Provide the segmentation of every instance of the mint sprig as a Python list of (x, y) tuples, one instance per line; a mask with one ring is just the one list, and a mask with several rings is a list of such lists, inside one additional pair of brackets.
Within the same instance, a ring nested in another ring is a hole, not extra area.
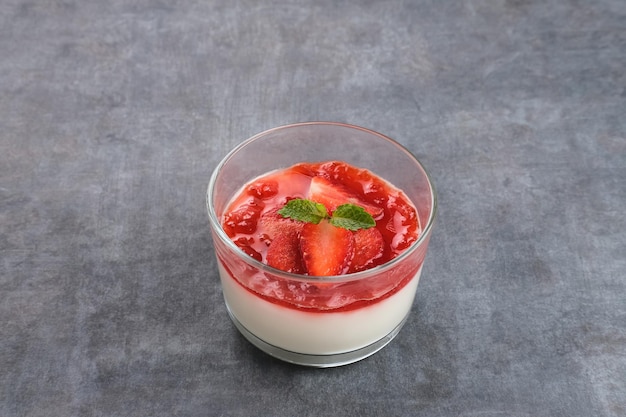
[(322, 220), (329, 217), (328, 213), (324, 205), (310, 200), (302, 199), (292, 199), (282, 208), (277, 212), (284, 217), (300, 221), (317, 224)]
[(361, 229), (366, 229), (375, 226), (376, 223), (372, 216), (362, 207), (354, 204), (344, 204), (337, 207), (329, 221), (335, 226), (354, 231)]
[(324, 205), (307, 199), (292, 199), (282, 208), (277, 212), (284, 217), (305, 222), (317, 224), (322, 220), (327, 219), (335, 226), (354, 231), (373, 227), (376, 223), (374, 219), (363, 207), (349, 203), (338, 206), (330, 217)]

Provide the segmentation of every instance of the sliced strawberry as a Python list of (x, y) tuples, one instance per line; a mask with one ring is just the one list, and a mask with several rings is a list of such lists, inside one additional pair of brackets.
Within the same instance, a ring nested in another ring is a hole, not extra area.
[(309, 275), (316, 276), (330, 276), (339, 275), (347, 272), (354, 253), (354, 242), (352, 232), (348, 230), (334, 226), (326, 220), (322, 220), (319, 224), (307, 223), (303, 226), (300, 237), (300, 248), (305, 267)]
[(303, 228), (304, 223), (288, 218), (284, 217), (277, 212), (281, 208), (276, 208), (261, 215), (260, 222), (260, 231), (267, 236), (267, 240), (271, 241), (276, 237), (282, 234), (287, 234), (293, 232), (298, 232)]
[(250, 197), (235, 209), (224, 216), (223, 227), (227, 234), (231, 237), (238, 233), (249, 234), (253, 233), (256, 229), (260, 214), (265, 205), (262, 201), (254, 197)]
[(273, 267), (287, 272), (300, 274), (304, 273), (304, 269), (299, 247), (299, 234), (294, 231), (287, 233), (283, 233), (276, 236), (268, 247), (266, 258), (267, 264)]
[(357, 272), (367, 269), (376, 265), (377, 261), (383, 256), (385, 245), (383, 237), (379, 230), (374, 227), (366, 229), (360, 229), (354, 232), (354, 256), (351, 264), (349, 270), (350, 273)]
[(349, 203), (361, 206), (376, 219), (380, 217), (383, 213), (383, 209), (379, 207), (364, 201), (355, 194), (346, 188), (327, 179), (322, 177), (314, 177), (311, 181), (308, 198), (319, 203), (324, 204), (331, 214), (339, 205)]

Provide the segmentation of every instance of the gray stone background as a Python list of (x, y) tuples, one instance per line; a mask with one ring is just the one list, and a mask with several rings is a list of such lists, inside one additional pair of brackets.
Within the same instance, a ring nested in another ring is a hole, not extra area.
[[(284, 1), (222, 0), (140, 1), (2, 0), (0, 10), (0, 416), (461, 416), (468, 417), (626, 416), (626, 2), (619, 0), (582, 1), (480, 0), (454, 1)], [(249, 136), (276, 125), (309, 120), (333, 120), (361, 125), (390, 135), (416, 154), (430, 171), (439, 192), (440, 211), (412, 315), (400, 335), (384, 350), (364, 361), (337, 369), (315, 370), (288, 365), (268, 357), (247, 343), (230, 324), (221, 295), (204, 202), (209, 174), (226, 152)]]

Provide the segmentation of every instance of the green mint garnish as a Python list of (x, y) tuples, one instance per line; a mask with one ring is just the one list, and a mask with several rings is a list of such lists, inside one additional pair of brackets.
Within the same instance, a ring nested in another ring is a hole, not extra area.
[(335, 226), (354, 231), (361, 229), (366, 229), (375, 226), (376, 223), (372, 216), (360, 206), (352, 204), (343, 204), (334, 211), (330, 220), (331, 224)]
[(354, 231), (361, 229), (366, 229), (375, 226), (375, 221), (371, 215), (360, 206), (352, 204), (344, 204), (340, 206), (333, 212), (332, 216), (329, 215), (324, 205), (307, 199), (295, 199), (289, 201), (283, 208), (278, 211), (283, 217), (305, 222), (317, 224), (323, 219), (327, 219), (335, 226)]
[(310, 200), (302, 199), (290, 200), (282, 209), (277, 212), (283, 216), (296, 220), (311, 223), (318, 224), (321, 220), (329, 217), (326, 209), (324, 205)]

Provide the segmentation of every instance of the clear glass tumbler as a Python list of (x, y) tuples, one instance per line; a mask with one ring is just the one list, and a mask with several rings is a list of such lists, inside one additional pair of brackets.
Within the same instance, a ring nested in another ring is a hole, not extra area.
[[(207, 191), (207, 207), (225, 303), (233, 323), (246, 339), (266, 353), (287, 362), (314, 367), (330, 367), (348, 364), (370, 356), (388, 344), (398, 333), (409, 315), (417, 288), (436, 212), (436, 194), (429, 176), (419, 161), (406, 149), (390, 138), (365, 128), (335, 122), (311, 122), (282, 126), (258, 134), (240, 144), (219, 163), (212, 174)], [(367, 169), (403, 191), (416, 207), (421, 228), (421, 235), (407, 250), (391, 261), (368, 270), (347, 275), (320, 277), (287, 273), (259, 262), (239, 249), (221, 227), (221, 219), (228, 204), (244, 184), (261, 175), (302, 162), (316, 162), (341, 160), (358, 167)], [(338, 307), (324, 310), (309, 308), (311, 297)], [(298, 298), (304, 291), (307, 295), (308, 305), (299, 304)]]

